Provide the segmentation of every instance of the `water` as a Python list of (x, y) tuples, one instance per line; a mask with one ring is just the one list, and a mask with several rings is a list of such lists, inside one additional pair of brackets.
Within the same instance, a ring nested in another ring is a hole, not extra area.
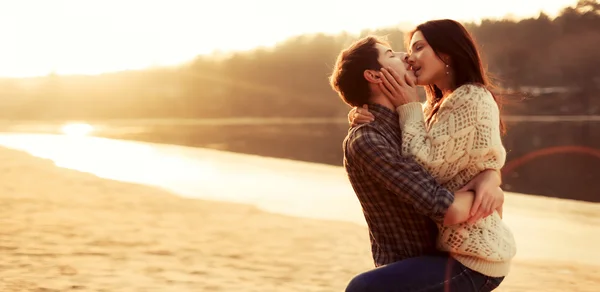
[[(156, 186), (186, 197), (246, 203), (271, 212), (301, 217), (346, 221), (366, 226), (360, 207), (342, 167), (319, 164), (190, 147), (118, 140), (94, 137), (41, 134), (17, 134), (5, 133), (0, 135), (0, 146), (23, 150), (39, 157), (50, 159), (58, 166), (91, 173), (104, 178)], [(600, 260), (600, 253), (591, 252), (598, 247), (598, 219), (596, 209), (592, 204), (588, 204), (511, 194), (507, 194), (504, 219), (514, 232), (518, 242), (518, 259), (575, 262), (595, 264)], [(581, 216), (581, 210), (587, 210), (590, 216)]]
[[(343, 119), (236, 118), (238, 119), (185, 119), (120, 120), (89, 122), (94, 128), (93, 135), (112, 138), (199, 147), (302, 161), (321, 163), (337, 166), (342, 166), (341, 143), (347, 132), (347, 122)], [(543, 116), (508, 117), (508, 133), (503, 140), (508, 154), (504, 175), (504, 189), (512, 191), (564, 198), (600, 202), (600, 152), (600, 118), (593, 116), (565, 116), (561, 117)], [(32, 122), (19, 124), (11, 123), (0, 123), (0, 128), (6, 131), (58, 133), (62, 123), (47, 123)]]
[[(347, 221), (364, 224), (360, 208), (350, 185), (342, 168), (320, 164), (271, 158), (190, 147), (108, 139), (95, 137), (85, 137), (44, 134), (15, 134), (5, 133), (0, 135), (0, 145), (25, 151), (35, 156), (52, 160), (57, 166), (91, 173), (103, 178), (155, 186), (160, 187), (183, 196), (190, 197), (251, 204), (268, 211), (296, 216)], [(317, 185), (318, 192), (313, 191)]]

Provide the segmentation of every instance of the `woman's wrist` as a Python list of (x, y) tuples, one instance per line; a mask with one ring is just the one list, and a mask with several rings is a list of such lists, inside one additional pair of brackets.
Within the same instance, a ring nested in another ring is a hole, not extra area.
[(424, 120), (424, 116), (422, 106), (422, 104), (418, 102), (410, 102), (397, 107), (395, 108), (398, 113), (400, 118), (400, 122), (403, 124), (407, 122), (414, 121), (420, 121)]

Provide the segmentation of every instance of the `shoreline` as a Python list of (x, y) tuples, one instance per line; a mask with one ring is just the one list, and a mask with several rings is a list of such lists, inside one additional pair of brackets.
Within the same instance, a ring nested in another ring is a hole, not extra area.
[[(226, 151), (331, 165), (341, 167), (343, 158), (340, 146), (347, 130), (347, 125), (337, 123), (326, 126), (314, 124), (262, 125), (239, 125), (219, 126), (183, 124), (174, 128), (168, 124), (157, 125), (132, 122), (129, 126), (124, 123), (117, 127), (99, 124), (87, 127), (93, 132), (87, 133), (97, 137), (172, 145), (177, 145)], [(593, 179), (594, 163), (598, 154), (596, 142), (592, 138), (596, 123), (588, 125), (588, 134), (577, 134), (579, 128), (562, 123), (558, 130), (562, 138), (578, 146), (555, 147), (554, 139), (548, 134), (549, 127), (544, 125), (512, 129), (513, 136), (506, 141), (506, 146), (510, 153), (507, 163), (507, 171), (503, 187), (508, 191), (534, 194), (543, 197), (566, 198), (583, 202), (600, 202), (600, 198), (590, 195), (600, 190), (598, 181)], [(538, 133), (535, 139), (542, 141), (540, 145), (536, 146), (518, 142), (517, 137), (531, 137), (530, 132)], [(548, 171), (558, 164), (573, 171), (559, 174)], [(60, 133), (60, 125), (54, 125), (52, 129), (38, 129), (42, 132)], [(35, 129), (15, 128), (14, 131), (35, 132)], [(562, 180), (571, 181), (571, 186), (559, 182)]]

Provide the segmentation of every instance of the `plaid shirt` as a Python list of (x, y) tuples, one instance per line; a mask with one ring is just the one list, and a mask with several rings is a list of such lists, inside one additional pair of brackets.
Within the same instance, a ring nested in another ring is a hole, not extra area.
[(365, 218), (369, 228), (372, 253), (376, 267), (408, 258), (440, 252), (435, 249), (438, 231), (436, 223), (441, 223), (448, 208), (454, 200), (454, 194), (441, 187), (436, 181), (424, 168), (411, 158), (401, 156), (401, 132), (398, 113), (378, 104), (369, 104), (369, 110), (375, 117), (375, 121), (352, 128), (343, 142), (344, 154), (344, 165), (353, 188), (361, 204)]

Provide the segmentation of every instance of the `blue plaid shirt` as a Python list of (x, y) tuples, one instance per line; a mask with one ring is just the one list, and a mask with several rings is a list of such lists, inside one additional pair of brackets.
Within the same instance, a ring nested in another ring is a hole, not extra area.
[(369, 110), (375, 117), (375, 121), (355, 127), (350, 129), (343, 143), (344, 153), (344, 166), (352, 186), (361, 204), (365, 218), (369, 228), (372, 253), (376, 267), (408, 258), (440, 252), (435, 249), (438, 231), (436, 223), (441, 223), (448, 208), (454, 200), (453, 193), (439, 185), (434, 178), (419, 164), (411, 158), (401, 156), (401, 133), (398, 114), (394, 111), (378, 104), (369, 104)]

